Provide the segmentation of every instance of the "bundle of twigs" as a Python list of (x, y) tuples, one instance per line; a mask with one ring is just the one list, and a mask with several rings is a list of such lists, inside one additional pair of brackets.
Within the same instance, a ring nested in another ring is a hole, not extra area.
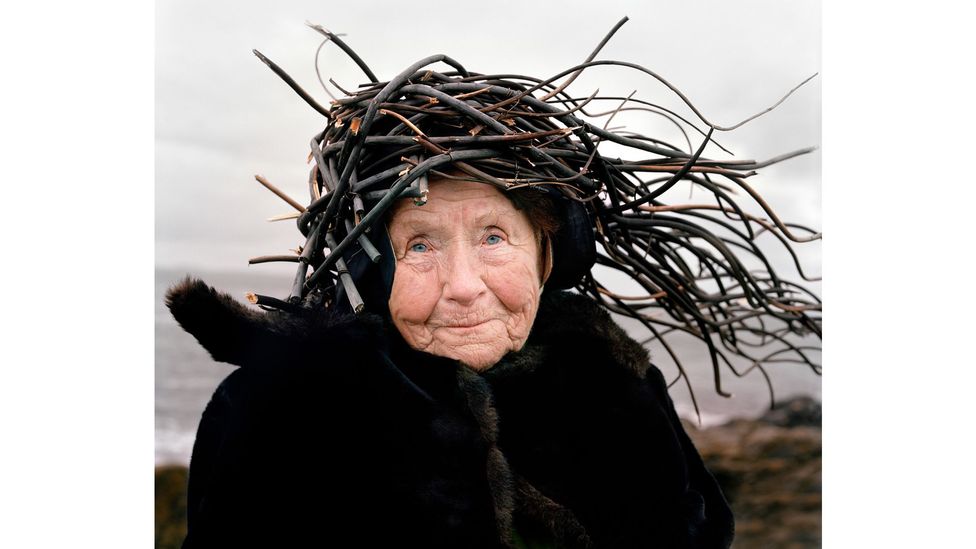
[[(253, 262), (286, 260), (299, 263), (290, 294), (286, 301), (256, 295), (255, 302), (285, 310), (333, 305), (339, 285), (356, 313), (365, 307), (345, 262), (361, 252), (377, 263), (381, 255), (370, 239), (370, 230), (396, 200), (411, 196), (419, 204), (426, 200), (428, 176), (451, 177), (457, 171), (506, 191), (531, 186), (551, 186), (588, 207), (599, 248), (597, 263), (626, 274), (642, 288), (642, 295), (622, 296), (604, 286), (591, 272), (575, 288), (613, 311), (639, 320), (668, 350), (687, 384), (683, 364), (667, 343), (667, 335), (681, 331), (699, 338), (710, 350), (716, 392), (725, 395), (721, 382), (722, 364), (740, 376), (771, 361), (796, 361), (819, 372), (820, 366), (807, 356), (812, 349), (797, 343), (804, 335), (821, 333), (820, 300), (811, 291), (778, 275), (755, 239), (765, 231), (773, 235), (792, 256), (801, 278), (813, 281), (801, 269), (791, 243), (818, 239), (821, 235), (805, 227), (784, 223), (746, 181), (759, 168), (812, 150), (801, 150), (768, 161), (704, 159), (702, 153), (715, 131), (731, 130), (760, 114), (727, 128), (709, 122), (678, 89), (647, 68), (621, 61), (594, 60), (597, 53), (627, 18), (623, 19), (584, 62), (543, 80), (523, 75), (472, 73), (451, 57), (436, 55), (422, 59), (387, 81), (380, 82), (366, 65), (338, 36), (316, 25), (311, 26), (350, 55), (370, 81), (324, 108), (279, 67), (255, 50), (255, 54), (329, 121), (325, 129), (311, 140), (310, 204), (303, 206), (261, 180), (298, 210), (297, 225), (307, 240), (297, 255), (256, 258)], [(663, 107), (631, 97), (574, 97), (565, 89), (586, 67), (612, 65), (646, 73), (672, 90), (701, 120), (701, 128)], [(650, 110), (702, 136), (696, 148), (686, 133), (687, 149), (652, 137), (608, 130), (609, 120), (624, 107)], [(663, 195), (682, 180), (704, 190), (710, 199), (678, 204), (662, 203)], [(633, 160), (602, 157), (597, 147), (604, 142), (617, 143), (633, 153)], [(763, 218), (743, 211), (740, 190), (766, 212)], [(599, 113), (586, 110), (607, 99), (619, 104), (615, 110)], [(745, 357), (752, 366), (739, 372), (728, 357)], [(592, 122), (606, 116), (604, 124)]]

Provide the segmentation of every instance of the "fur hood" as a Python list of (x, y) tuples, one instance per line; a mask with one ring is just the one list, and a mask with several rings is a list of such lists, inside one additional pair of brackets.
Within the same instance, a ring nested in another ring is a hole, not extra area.
[(480, 374), (455, 361), (410, 350), (388, 320), (374, 315), (346, 316), (323, 310), (300, 315), (255, 311), (189, 277), (167, 293), (167, 303), (178, 322), (218, 360), (241, 366), (217, 390), (202, 419), (191, 461), (188, 547), (217, 545), (322, 541), (326, 545), (418, 545), (432, 547), (493, 547), (531, 544), (543, 540), (564, 547), (726, 547), (731, 543), (732, 517), (726, 501), (680, 425), (659, 370), (651, 365), (646, 350), (626, 335), (601, 307), (585, 297), (566, 292), (546, 292), (526, 346)]

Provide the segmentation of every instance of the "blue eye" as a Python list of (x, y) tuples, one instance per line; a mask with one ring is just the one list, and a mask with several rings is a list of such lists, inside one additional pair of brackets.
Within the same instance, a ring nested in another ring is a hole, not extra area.
[(427, 251), (428, 249), (427, 245), (423, 243), (415, 243), (417, 244), (413, 244), (410, 248), (410, 251), (418, 253), (423, 253)]
[(498, 244), (502, 242), (502, 238), (498, 235), (489, 235), (486, 239), (486, 243), (489, 245), (493, 245)]

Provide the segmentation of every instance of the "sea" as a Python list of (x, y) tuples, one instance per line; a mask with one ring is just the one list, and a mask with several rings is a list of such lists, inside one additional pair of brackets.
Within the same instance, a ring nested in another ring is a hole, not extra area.
[[(288, 293), (290, 278), (256, 271), (225, 272), (156, 268), (155, 277), (155, 464), (188, 464), (199, 419), (214, 389), (235, 367), (214, 361), (195, 339), (180, 328), (164, 304), (165, 290), (188, 275), (192, 275), (244, 302), (246, 291), (281, 297)], [(770, 364), (763, 373), (755, 369), (739, 377), (723, 364), (719, 371), (723, 391), (732, 395), (728, 397), (720, 396), (715, 389), (714, 374), (705, 345), (690, 337), (677, 337), (669, 342), (681, 361), (692, 390), (678, 375), (678, 368), (661, 345), (653, 341), (647, 343), (653, 363), (661, 369), (667, 380), (675, 381), (669, 391), (679, 415), (699, 427), (718, 425), (736, 418), (751, 418), (759, 416), (775, 402), (798, 396), (807, 396), (821, 400), (821, 376), (808, 366), (787, 362)], [(637, 341), (644, 341), (649, 336), (638, 322), (617, 316), (618, 321)], [(749, 363), (734, 364), (741, 375), (748, 369)], [(811, 352), (810, 357), (815, 363), (820, 363), (820, 352)], [(819, 346), (817, 339), (809, 338), (804, 345)]]

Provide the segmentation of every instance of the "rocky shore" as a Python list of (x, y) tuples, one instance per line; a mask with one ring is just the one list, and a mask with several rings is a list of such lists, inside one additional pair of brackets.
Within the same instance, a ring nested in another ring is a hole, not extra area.
[(155, 473), (155, 548), (160, 549), (179, 549), (186, 534), (187, 509), (186, 504), (188, 472), (187, 467), (180, 465), (156, 466)]
[(802, 549), (821, 547), (821, 405), (812, 399), (801, 398), (785, 402), (756, 420), (737, 420), (721, 426), (700, 430), (686, 424), (686, 428), (707, 465), (720, 484), (732, 507), (736, 520), (735, 549), (771, 548)]
[[(757, 420), (737, 420), (721, 426), (700, 430), (687, 423), (686, 428), (708, 466), (722, 486), (736, 516), (735, 549), (773, 548), (794, 549), (821, 547), (821, 408), (818, 402), (805, 398), (786, 401)], [(155, 473), (155, 538), (157, 549), (179, 548), (186, 531), (186, 467), (173, 465), (157, 467)]]

